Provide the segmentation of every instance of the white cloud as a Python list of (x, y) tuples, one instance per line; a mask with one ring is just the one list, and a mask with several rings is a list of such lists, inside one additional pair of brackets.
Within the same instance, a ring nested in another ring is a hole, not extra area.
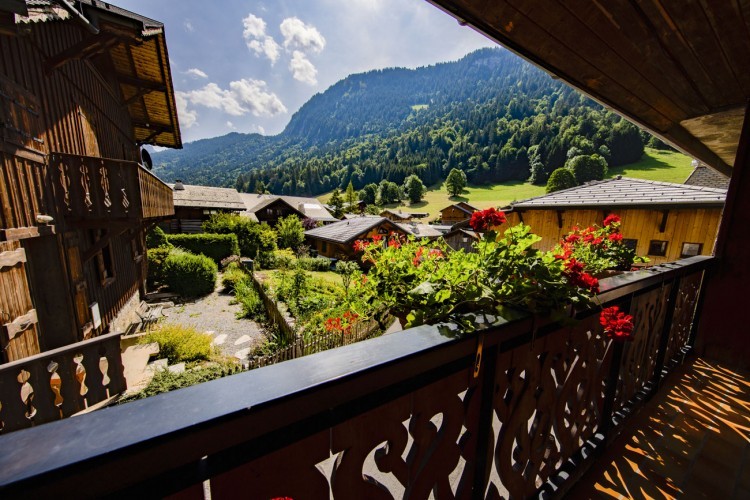
[(175, 94), (175, 99), (178, 117), (181, 127), (188, 128), (192, 127), (193, 125), (197, 123), (197, 111), (188, 109), (188, 101), (184, 92), (177, 91)]
[(305, 23), (296, 17), (284, 19), (280, 25), (281, 32), (284, 37), (284, 47), (288, 50), (298, 49), (307, 52), (312, 52), (319, 53), (325, 48), (326, 40), (316, 27)]
[(266, 23), (263, 19), (252, 14), (248, 14), (243, 20), (243, 37), (249, 50), (253, 52), (258, 56), (265, 55), (273, 64), (278, 60), (280, 52), (280, 46), (272, 37), (266, 34)]
[(199, 78), (207, 78), (208, 76), (206, 73), (201, 70), (197, 68), (191, 68), (184, 72), (185, 73), (192, 76)]
[(180, 93), (184, 99), (195, 105), (199, 105), (214, 109), (220, 109), (231, 116), (241, 116), (251, 112), (254, 116), (274, 116), (288, 111), (276, 94), (266, 91), (266, 82), (252, 79), (242, 79), (242, 80), (230, 82), (229, 89), (223, 89), (213, 82), (206, 85), (200, 89)]
[(265, 135), (266, 133), (266, 132), (263, 126), (257, 125), (257, 129), (258, 131), (261, 135)]
[(289, 68), (294, 78), (299, 81), (313, 85), (317, 84), (317, 70), (314, 65), (310, 62), (302, 52), (295, 50), (292, 55), (292, 58), (289, 64)]
[(226, 126), (230, 129), (236, 130), (236, 126), (231, 121), (227, 121), (226, 124)]
[(190, 20), (191, 19), (185, 19), (184, 24), (183, 22), (184, 28), (185, 30), (190, 33), (194, 32), (195, 29), (194, 28)]

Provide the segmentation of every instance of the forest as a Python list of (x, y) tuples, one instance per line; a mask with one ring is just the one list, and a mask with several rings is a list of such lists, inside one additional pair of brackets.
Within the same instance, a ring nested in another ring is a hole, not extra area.
[(293, 116), (285, 130), (277, 136), (234, 134), (187, 144), (183, 151), (166, 151), (155, 155), (156, 173), (166, 179), (178, 178), (194, 184), (235, 186), (240, 191), (252, 192), (262, 190), (278, 194), (316, 195), (338, 188), (344, 190), (351, 181), (355, 189), (386, 179), (400, 185), (408, 175), (417, 174), (427, 186), (443, 180), (454, 167), (463, 171), (471, 184), (490, 184), (511, 180), (530, 180), (536, 184), (545, 184), (551, 172), (565, 165), (567, 159), (579, 155), (600, 155), (611, 167), (640, 160), (645, 144), (659, 148), (666, 147), (662, 142), (502, 48), (477, 50), (458, 61), (415, 69), (393, 68), (349, 76), (309, 100)]

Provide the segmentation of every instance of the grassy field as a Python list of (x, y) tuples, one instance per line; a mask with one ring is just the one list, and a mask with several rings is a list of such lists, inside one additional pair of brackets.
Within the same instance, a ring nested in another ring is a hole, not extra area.
[[(518, 181), (514, 181), (493, 185), (467, 187), (460, 197), (449, 197), (444, 184), (430, 186), (423, 200), (415, 204), (404, 203), (386, 205), (387, 208), (396, 208), (406, 211), (417, 211), (430, 213), (426, 220), (432, 220), (438, 217), (441, 209), (455, 202), (464, 201), (481, 209), (493, 206), (498, 207), (505, 206), (513, 202), (545, 194), (545, 187)], [(622, 175), (628, 177), (666, 182), (683, 183), (692, 170), (691, 158), (680, 153), (669, 151), (661, 151), (648, 148), (639, 162), (623, 166), (610, 168), (608, 176)], [(318, 197), (325, 204), (328, 200), (330, 193)]]

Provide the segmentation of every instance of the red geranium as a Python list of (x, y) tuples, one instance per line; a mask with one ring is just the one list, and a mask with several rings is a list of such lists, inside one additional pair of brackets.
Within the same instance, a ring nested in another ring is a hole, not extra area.
[(620, 223), (621, 219), (618, 215), (614, 214), (610, 214), (605, 218), (603, 222), (603, 226), (608, 226), (614, 223)]
[(618, 306), (611, 306), (602, 310), (600, 316), (600, 323), (604, 328), (604, 333), (610, 338), (617, 340), (633, 340), (634, 337), (633, 332), (633, 316), (620, 311)]
[(361, 252), (365, 250), (370, 244), (371, 243), (365, 240), (356, 240), (354, 243), (353, 247), (356, 253), (357, 252)]
[(489, 230), (506, 222), (506, 218), (504, 212), (496, 210), (493, 206), (485, 210), (477, 211), (473, 213), (469, 223), (475, 231), (482, 232)]

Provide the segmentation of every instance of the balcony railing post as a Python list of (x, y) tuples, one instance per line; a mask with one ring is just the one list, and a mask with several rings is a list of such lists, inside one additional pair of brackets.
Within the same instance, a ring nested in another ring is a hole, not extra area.
[(624, 344), (620, 341), (613, 340), (613, 349), (610, 367), (606, 382), (599, 432), (603, 435), (606, 442), (609, 433), (613, 425), (613, 412), (623, 355), (624, 349)]
[(476, 451), (474, 479), (472, 497), (476, 499), (482, 499), (487, 486), (487, 481), (489, 477), (489, 468), (492, 464), (490, 454), (494, 447), (494, 438), (492, 430), (497, 357), (498, 353), (498, 345), (486, 349), (482, 355), (483, 372), (481, 376), (481, 398)]
[(649, 399), (657, 392), (661, 382), (669, 340), (674, 320), (675, 309), (681, 281), (680, 277), (676, 277), (673, 281), (668, 300), (662, 330), (660, 334), (659, 345), (651, 386), (647, 399)]
[(692, 323), (690, 329), (686, 350), (686, 353), (692, 351), (695, 347), (695, 343), (698, 331), (698, 327), (700, 318), (700, 313), (703, 307), (703, 303), (705, 298), (706, 283), (710, 278), (712, 271), (710, 269), (703, 271), (702, 277), (695, 308)]

